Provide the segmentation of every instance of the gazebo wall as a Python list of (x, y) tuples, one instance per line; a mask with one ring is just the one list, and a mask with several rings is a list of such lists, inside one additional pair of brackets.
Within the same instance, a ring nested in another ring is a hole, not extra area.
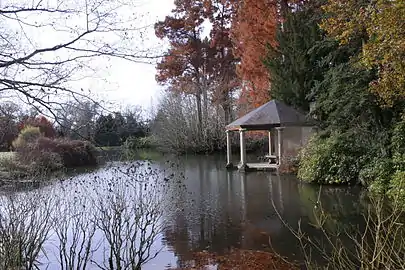
[[(314, 132), (314, 129), (311, 127), (285, 127), (282, 132), (282, 157), (295, 157), (298, 155), (299, 151), (302, 147), (306, 145), (311, 136)], [(273, 144), (274, 153), (278, 153), (277, 134), (277, 130), (272, 131), (272, 136), (274, 137)]]

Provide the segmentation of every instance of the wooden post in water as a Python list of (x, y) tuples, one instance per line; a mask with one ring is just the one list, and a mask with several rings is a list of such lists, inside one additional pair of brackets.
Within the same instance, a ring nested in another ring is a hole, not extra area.
[(227, 148), (227, 161), (226, 168), (231, 168), (233, 167), (232, 160), (232, 149), (231, 144), (230, 131), (228, 130), (226, 130), (226, 134)]

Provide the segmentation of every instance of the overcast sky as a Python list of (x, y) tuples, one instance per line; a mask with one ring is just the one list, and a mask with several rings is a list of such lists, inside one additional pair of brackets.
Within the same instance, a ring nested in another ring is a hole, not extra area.
[[(78, 61), (67, 67), (66, 72), (71, 68), (73, 76), (67, 83), (67, 87), (77, 91), (81, 89), (86, 92), (91, 90), (91, 97), (96, 100), (102, 100), (110, 104), (114, 102), (115, 106), (106, 106), (118, 110), (133, 105), (140, 105), (146, 109), (150, 108), (152, 101), (157, 104), (162, 87), (155, 82), (155, 65), (136, 63), (117, 58), (99, 57), (83, 62), (89, 68), (82, 72)], [(45, 13), (25, 12), (10, 17), (6, 16), (1, 17), (3, 25), (7, 23), (7, 27), (0, 32), (3, 47), (7, 50), (2, 58), (7, 59), (7, 53), (15, 57), (21, 57), (40, 48), (51, 48), (58, 44), (62, 44), (75, 38), (76, 33), (84, 32), (83, 16), (86, 12), (82, 10), (83, 0), (71, 0), (67, 1), (53, 0), (0, 0), (0, 8), (5, 9), (11, 6), (26, 7), (41, 5), (47, 8), (55, 8), (61, 5), (61, 9), (70, 9), (69, 5), (73, 5), (73, 9), (77, 8), (80, 12), (62, 13)], [(166, 50), (164, 43), (155, 36), (153, 27), (154, 23), (170, 14), (174, 6), (173, 0), (125, 0), (109, 6), (105, 1), (99, 12), (108, 12), (108, 8), (111, 8), (111, 14), (117, 13), (118, 17), (114, 22), (123, 27), (143, 27), (150, 24), (147, 32), (139, 31), (129, 34), (129, 40), (123, 40), (117, 39), (118, 35), (124, 33), (118, 31), (117, 36), (112, 32), (99, 32), (88, 38), (96, 44), (104, 44), (98, 42), (104, 39), (107, 46), (130, 48), (128, 54), (141, 55), (147, 49), (151, 48), (150, 54), (157, 54), (156, 48), (162, 53)], [(27, 70), (19, 65), (13, 65), (1, 69), (2, 76), (28, 82), (40, 78), (41, 73), (34, 70)], [(74, 51), (60, 50), (38, 54), (37, 59), (43, 62), (50, 61), (60, 61), (67, 59), (74, 58)], [(25, 96), (15, 91), (2, 92), (1, 100), (11, 100), (17, 103), (24, 104)], [(94, 24), (97, 19), (97, 10), (87, 18)], [(84, 41), (76, 47), (87, 49), (84, 44), (88, 44)], [(59, 93), (55, 98), (64, 99)], [(107, 22), (111, 19), (107, 17), (102, 20)], [(118, 27), (107, 23), (107, 27)], [(97, 3), (92, 0), (88, 3)], [(113, 9), (117, 6), (122, 8)]]
[[(54, 67), (72, 75), (66, 78), (66, 86), (74, 91), (86, 94), (90, 91), (90, 95), (94, 100), (101, 101), (110, 109), (119, 110), (132, 105), (138, 105), (147, 110), (158, 104), (163, 88), (155, 80), (155, 64), (136, 63), (117, 58), (107, 57), (98, 57), (96, 58), (86, 58), (82, 61), (68, 62), (68, 66)], [(71, 4), (78, 12), (60, 13), (39, 13), (23, 13), (22, 22), (20, 17), (16, 20), (12, 18), (4, 17), (2, 23), (7, 23), (7, 28), (3, 32), (13, 45), (9, 53), (15, 57), (21, 57), (40, 48), (50, 48), (71, 40), (84, 31), (88, 25), (97, 22), (98, 10), (86, 16), (87, 4), (83, 10), (83, 0), (70, 0), (66, 1), (54, 0), (0, 0), (0, 8), (6, 8), (10, 6), (35, 6), (40, 3), (48, 7), (55, 8), (65, 4), (62, 8), (69, 9)], [(109, 2), (104, 1), (100, 11), (111, 9), (116, 12), (115, 17), (103, 17), (104, 27), (92, 37), (76, 42), (75, 47), (86, 50), (89, 43), (99, 46), (111, 46), (125, 49), (124, 54), (144, 55), (144, 51), (148, 49), (149, 54), (165, 53), (167, 44), (155, 36), (153, 26), (157, 21), (162, 20), (169, 14), (174, 7), (174, 0), (124, 0), (108, 6)], [(19, 65), (15, 65), (10, 68), (3, 68), (3, 76), (11, 76), (16, 80), (27, 81), (38, 80), (43, 74), (34, 70), (27, 70)], [(45, 52), (37, 55), (37, 61), (61, 61), (67, 59), (72, 59), (81, 54), (74, 51), (61, 49), (56, 51)], [(124, 32), (101, 31), (117, 25), (122, 27), (120, 29), (149, 26), (148, 31), (136, 31), (121, 39)], [(24, 102), (26, 96), (14, 91), (2, 94), (1, 99), (11, 99), (16, 102)], [(62, 100), (71, 99), (69, 95), (63, 96), (59, 93), (50, 99)], [(211, 25), (207, 22), (204, 29), (203, 36), (208, 34)], [(89, 1), (89, 3), (99, 3), (96, 1)], [(10, 47), (4, 40), (4, 45)], [(44, 80), (48, 80), (46, 73)], [(118, 5), (117, 9), (113, 8)]]
[[(87, 81), (88, 89), (97, 89), (97, 95), (106, 100), (119, 104), (125, 107), (129, 105), (140, 105), (146, 108), (150, 108), (151, 102), (157, 103), (159, 94), (163, 88), (155, 82), (155, 65), (133, 63), (123, 60), (114, 59), (111, 63), (109, 69), (104, 72), (102, 78), (94, 78)], [(140, 6), (141, 12), (146, 14), (147, 20), (153, 22), (164, 19), (165, 15), (169, 15), (174, 6), (173, 0), (149, 0)], [(155, 36), (152, 28), (147, 38), (149, 43), (161, 44), (161, 42)]]
[[(155, 79), (156, 70), (154, 65), (132, 63), (122, 60), (113, 60), (111, 67), (103, 77), (106, 80), (103, 82), (98, 79), (94, 79), (90, 80), (88, 89), (98, 89), (102, 88), (104, 90), (98, 92), (103, 99), (119, 104), (124, 107), (132, 105), (139, 105), (148, 111), (151, 107), (152, 103), (156, 106), (163, 90), (162, 86), (158, 85)], [(145, 13), (150, 21), (154, 23), (159, 20), (163, 20), (165, 16), (170, 15), (171, 11), (174, 7), (174, 0), (146, 0), (144, 4), (140, 7), (141, 11)], [(148, 40), (148, 44), (153, 44), (152, 46), (163, 44), (155, 35), (152, 27), (149, 32)], [(204, 23), (203, 36), (208, 36), (210, 29), (210, 23)]]

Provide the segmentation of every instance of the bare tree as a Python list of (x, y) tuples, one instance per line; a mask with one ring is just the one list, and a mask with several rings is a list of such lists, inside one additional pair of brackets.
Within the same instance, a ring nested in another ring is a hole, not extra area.
[[(60, 269), (79, 270), (84, 270), (88, 268), (91, 258), (94, 252), (97, 251), (97, 241), (95, 240), (96, 226), (92, 217), (91, 209), (86, 208), (91, 202), (87, 196), (81, 196), (74, 200), (69, 200), (72, 196), (68, 196), (68, 200), (64, 200), (62, 199), (63, 204), (60, 205), (58, 209), (53, 228), (56, 234), (59, 243), (57, 248), (59, 257), (59, 263)], [(64, 195), (72, 195), (67, 193), (66, 193)]]
[(103, 251), (104, 259), (102, 263), (94, 261), (92, 262), (102, 269), (141, 269), (141, 266), (157, 256), (161, 249), (154, 250), (153, 246), (163, 229), (163, 224), (161, 219), (165, 210), (168, 197), (167, 194), (171, 185), (175, 184), (174, 175), (167, 175), (161, 170), (157, 168), (153, 168), (151, 164), (133, 163), (124, 170), (118, 169), (113, 169), (114, 178), (110, 178), (100, 179), (104, 182), (107, 182), (107, 195), (103, 196), (99, 196), (94, 200), (96, 212), (95, 217), (98, 229), (102, 232), (104, 240), (100, 247)]
[(15, 96), (26, 102), (51, 112), (58, 105), (61, 98), (67, 96), (86, 97), (86, 93), (77, 85), (73, 84), (87, 76), (94, 75), (95, 67), (100, 64), (97, 59), (114, 57), (136, 62), (144, 62), (154, 57), (148, 57), (148, 50), (142, 49), (139, 45), (147, 25), (142, 25), (140, 18), (135, 12), (136, 2), (131, 0), (62, 0), (58, 1), (26, 0), (17, 1), (3, 0), (0, 4), (0, 23), (2, 27), (0, 31), (0, 93)]
[(17, 135), (18, 131), (18, 127), (17, 127), (21, 112), (20, 108), (14, 103), (10, 102), (5, 102), (0, 104), (0, 150), (8, 150), (11, 146), (12, 142)]
[(55, 208), (55, 203), (52, 197), (48, 197), (47, 194), (41, 194), (38, 192), (31, 192), (33, 193), (17, 194), (16, 193), (6, 196), (1, 196), (0, 201), (0, 269), (35, 269), (40, 262), (40, 258), (44, 244), (47, 239), (51, 229), (53, 212)]
[[(367, 269), (371, 270), (384, 269), (405, 269), (405, 242), (404, 207), (396, 197), (392, 201), (388, 201), (383, 197), (369, 196), (362, 219), (364, 223), (364, 228), (356, 224), (349, 223), (344, 226), (333, 226), (334, 229), (328, 228), (328, 224), (333, 220), (332, 216), (322, 204), (320, 195), (323, 190), (319, 190), (317, 201), (313, 202), (313, 213), (311, 213), (315, 219), (311, 225), (321, 233), (321, 238), (310, 236), (309, 233), (304, 231), (301, 226), (301, 221), (298, 222), (298, 228), (296, 229), (283, 218), (272, 199), (272, 204), (278, 216), (286, 228), (296, 237), (304, 259), (303, 266), (307, 269)], [(324, 261), (319, 261), (320, 257)]]
[(204, 152), (208, 152), (223, 148), (225, 144), (225, 134), (224, 130), (225, 124), (224, 114), (222, 109), (219, 105), (209, 104), (209, 112), (206, 120), (204, 124), (204, 133), (209, 136), (201, 136), (197, 123), (198, 116), (195, 110), (195, 102), (191, 96), (169, 93), (161, 99), (152, 127), (152, 132), (156, 138), (159, 145), (165, 148), (165, 150), (184, 152), (189, 151)]
[(82, 101), (76, 100), (74, 101), (70, 101), (66, 103), (61, 104), (59, 108), (57, 108), (55, 113), (57, 118), (57, 122), (59, 131), (65, 136), (75, 139), (84, 139), (91, 140), (94, 136), (95, 123), (95, 119), (99, 114), (100, 105), (96, 102), (92, 102), (88, 100)]

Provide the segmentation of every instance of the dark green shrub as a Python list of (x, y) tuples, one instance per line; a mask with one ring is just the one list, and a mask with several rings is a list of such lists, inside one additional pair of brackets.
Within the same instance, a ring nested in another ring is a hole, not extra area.
[(334, 184), (357, 183), (360, 170), (367, 162), (369, 158), (368, 154), (372, 155), (371, 150), (359, 135), (348, 133), (334, 133), (328, 136), (317, 135), (312, 138), (309, 142), (302, 150), (300, 154), (300, 166), (298, 172), (299, 179), (308, 182), (313, 182), (321, 184)]
[(124, 146), (125, 150), (136, 150), (140, 145), (140, 138), (134, 137), (130, 136), (132, 137), (128, 137), (124, 143)]
[(362, 185), (366, 187), (372, 192), (378, 194), (384, 194), (388, 190), (391, 178), (394, 172), (393, 161), (389, 158), (376, 158), (364, 166), (361, 170), (359, 174), (359, 180)]
[(404, 118), (394, 126), (391, 139), (391, 143), (392, 161), (395, 172), (392, 176), (391, 181), (389, 184), (389, 189), (388, 194), (390, 198), (399, 203), (405, 205), (405, 122)]
[(405, 206), (405, 171), (396, 171), (394, 174), (390, 183), (390, 189), (388, 192), (388, 196), (396, 202), (400, 203), (400, 204)]
[(300, 163), (298, 173), (298, 178), (307, 182), (317, 182), (321, 180), (323, 176), (323, 169), (321, 166), (323, 161), (323, 157), (329, 148), (327, 139), (322, 139), (318, 136), (315, 136), (310, 139), (305, 147), (301, 150), (300, 155)]
[(395, 125), (393, 129), (391, 140), (391, 150), (393, 158), (394, 165), (396, 170), (398, 170), (405, 171), (405, 120), (402, 120)]

